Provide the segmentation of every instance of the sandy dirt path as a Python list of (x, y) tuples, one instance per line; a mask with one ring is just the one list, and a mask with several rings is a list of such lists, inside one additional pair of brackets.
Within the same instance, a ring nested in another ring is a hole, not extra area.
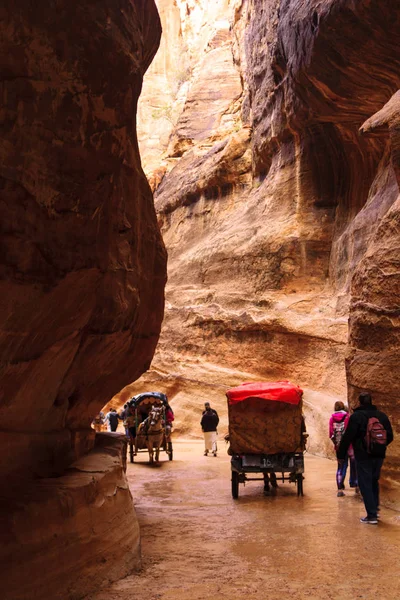
[(363, 503), (349, 490), (344, 498), (337, 498), (334, 484), (335, 464), (325, 459), (307, 456), (303, 498), (297, 498), (294, 484), (281, 484), (276, 497), (264, 497), (262, 482), (253, 482), (241, 487), (238, 501), (231, 498), (229, 457), (221, 446), (218, 458), (202, 456), (202, 443), (174, 441), (174, 460), (168, 463), (163, 452), (160, 467), (150, 467), (145, 462), (145, 455), (141, 454), (137, 464), (128, 465), (128, 475), (141, 527), (143, 568), (140, 573), (126, 578), (93, 596), (90, 600), (261, 600), (305, 600), (356, 600), (396, 600), (400, 598), (399, 558), (400, 554), (400, 518), (395, 512), (383, 509), (381, 522), (377, 526), (359, 524), (359, 517), (364, 516)]

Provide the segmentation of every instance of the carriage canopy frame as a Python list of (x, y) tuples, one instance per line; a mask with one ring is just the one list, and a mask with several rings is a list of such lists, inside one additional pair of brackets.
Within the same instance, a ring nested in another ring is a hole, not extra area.
[(161, 403), (164, 407), (168, 405), (168, 400), (166, 394), (159, 392), (144, 392), (132, 397), (127, 403), (135, 408), (147, 399), (153, 399), (155, 404), (156, 401)]

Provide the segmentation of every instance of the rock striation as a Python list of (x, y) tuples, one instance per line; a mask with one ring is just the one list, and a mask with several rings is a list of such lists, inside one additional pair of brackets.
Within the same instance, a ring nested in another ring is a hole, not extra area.
[[(137, 141), (135, 115), (143, 77), (158, 47), (161, 31), (157, 8), (152, 0), (101, 0), (97, 2), (32, 4), (26, 0), (4, 1), (0, 9), (0, 92), (1, 96), (0, 181), (0, 315), (0, 446), (2, 453), (0, 477), (14, 489), (38, 483), (39, 497), (32, 491), (33, 508), (26, 507), (26, 519), (31, 516), (29, 548), (53, 562), (56, 557), (41, 548), (49, 539), (40, 503), (42, 498), (54, 521), (68, 513), (60, 526), (54, 524), (59, 550), (68, 539), (69, 558), (79, 551), (76, 545), (88, 532), (88, 522), (80, 527), (77, 519), (104, 519), (107, 510), (121, 510), (135, 519), (121, 469), (104, 475), (113, 491), (100, 512), (85, 505), (98, 501), (87, 474), (85, 481), (70, 474), (49, 483), (48, 477), (60, 476), (73, 461), (79, 460), (95, 445), (94, 432), (90, 428), (91, 419), (114, 393), (148, 369), (157, 343), (163, 315), (166, 253), (158, 228), (151, 191), (141, 167)], [(86, 549), (80, 561), (59, 560), (56, 586), (61, 597), (79, 597), (79, 582)], [(9, 597), (49, 598), (39, 572), (29, 575), (30, 593), (24, 596), (26, 580), (17, 573), (10, 579)], [(136, 525), (127, 528), (123, 520), (116, 527), (115, 539), (127, 536), (119, 551), (123, 554), (130, 543), (136, 561), (123, 562), (125, 571), (136, 563), (138, 550)], [(104, 555), (107, 559), (107, 528), (93, 522), (92, 548), (104, 542)], [(92, 579), (98, 583), (106, 575), (101, 551), (92, 565)], [(8, 541), (12, 548), (25, 537), (11, 528)], [(74, 498), (69, 512), (68, 493)], [(64, 477), (69, 491), (63, 493)], [(76, 591), (68, 596), (69, 585)], [(26, 562), (22, 573), (30, 569)], [(23, 494), (26, 503), (31, 495)]]
[(126, 440), (120, 435), (105, 433), (96, 437), (96, 445), (91, 453), (81, 458), (68, 468), (62, 476), (57, 478), (44, 478), (35, 484), (29, 483), (22, 489), (7, 488), (0, 501), (1, 515), (1, 541), (0, 557), (4, 585), (3, 596), (6, 600), (24, 600), (31, 598), (62, 600), (77, 600), (118, 579), (140, 567), (140, 536), (139, 527), (131, 495), (125, 474), (126, 460)]
[[(144, 167), (155, 192), (156, 209), (169, 256), (166, 316), (151, 372), (116, 398), (120, 401), (133, 392), (154, 386), (168, 393), (177, 409), (177, 430), (187, 435), (199, 435), (198, 418), (202, 401), (211, 399), (220, 410), (226, 425), (225, 390), (241, 381), (289, 378), (306, 389), (305, 402), (312, 451), (325, 454), (331, 450), (326, 435), (326, 420), (336, 398), (354, 403), (355, 390), (364, 386), (375, 392), (374, 374), (383, 360), (379, 344), (396, 339), (396, 267), (367, 269), (368, 256), (395, 252), (398, 236), (394, 223), (399, 188), (392, 151), (384, 134), (360, 135), (360, 126), (387, 102), (400, 86), (400, 12), (396, 3), (365, 0), (352, 4), (343, 0), (274, 0), (270, 2), (227, 0), (213, 3), (212, 19), (207, 13), (210, 4), (194, 0), (160, 1), (164, 31), (170, 32), (170, 13), (188, 64), (187, 76), (176, 91), (167, 125), (158, 112), (138, 128)], [(365, 323), (364, 336), (377, 338), (369, 375), (355, 383), (354, 354), (360, 356), (355, 326), (361, 314)], [(379, 316), (354, 307), (363, 300), (369, 277), (379, 277), (371, 287), (379, 291)], [(386, 411), (395, 419), (397, 412), (398, 372), (391, 363), (392, 375), (386, 379)], [(159, 141), (157, 166), (143, 131), (153, 130), (153, 143), (159, 124), (166, 137)], [(162, 54), (158, 55), (158, 75), (168, 82), (174, 67), (162, 68)], [(150, 104), (154, 73), (150, 67), (143, 90)]]

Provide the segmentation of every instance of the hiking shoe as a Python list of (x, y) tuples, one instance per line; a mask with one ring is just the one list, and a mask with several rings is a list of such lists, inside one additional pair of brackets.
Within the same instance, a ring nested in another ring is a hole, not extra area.
[(204, 452), (204, 456), (208, 456), (208, 450), (205, 450)]
[(360, 522), (366, 524), (378, 524), (378, 522), (377, 518), (370, 517), (366, 516), (368, 517), (360, 518)]
[(339, 490), (337, 493), (337, 497), (341, 497), (345, 496), (345, 492), (344, 494), (343, 490)]

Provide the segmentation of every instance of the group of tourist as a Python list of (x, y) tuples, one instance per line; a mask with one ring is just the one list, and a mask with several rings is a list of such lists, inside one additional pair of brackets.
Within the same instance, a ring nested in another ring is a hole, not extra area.
[[(136, 436), (136, 418), (140, 424), (147, 419), (149, 409), (152, 405), (141, 404), (138, 409), (138, 415), (135, 414), (135, 408), (129, 403), (125, 403), (120, 413), (113, 408), (105, 415), (102, 411), (93, 419), (92, 423), (93, 427), (97, 432), (102, 430), (103, 426), (107, 426), (108, 431), (115, 432), (118, 427), (119, 419), (123, 422), (126, 434), (133, 441)], [(210, 452), (215, 458), (217, 455), (217, 428), (219, 421), (219, 417), (217, 411), (211, 408), (210, 403), (206, 402), (202, 413), (201, 424), (205, 442), (205, 448), (204, 455), (207, 456)], [(166, 405), (165, 415), (166, 427), (171, 429), (174, 418), (174, 414), (170, 404)]]
[[(127, 437), (133, 440), (136, 436), (136, 417), (138, 420), (138, 425), (147, 419), (149, 411), (153, 405), (149, 403), (148, 405), (142, 404), (139, 408), (137, 418), (135, 412), (135, 408), (129, 403), (125, 403), (119, 414), (115, 408), (111, 408), (109, 412), (105, 415), (102, 411), (96, 415), (92, 422), (92, 425), (96, 432), (102, 431), (105, 426), (109, 432), (116, 432), (118, 427), (119, 421), (122, 421)], [(174, 418), (174, 414), (169, 404), (165, 408), (165, 416), (166, 426), (171, 428)]]
[[(334, 411), (329, 420), (329, 436), (333, 443), (337, 458), (336, 484), (338, 498), (345, 495), (345, 478), (349, 470), (349, 487), (362, 496), (367, 515), (359, 520), (367, 524), (377, 524), (379, 517), (379, 478), (386, 452), (386, 448), (393, 440), (393, 432), (389, 418), (373, 404), (371, 394), (364, 392), (359, 395), (359, 405), (350, 417), (349, 411), (343, 402), (337, 401), (334, 406)], [(101, 411), (92, 422), (95, 431), (100, 431), (103, 425), (107, 425), (108, 430), (113, 432), (117, 430), (119, 420), (123, 421), (126, 434), (133, 442), (136, 436), (136, 421), (144, 422), (152, 405), (141, 404), (136, 415), (135, 408), (127, 402), (120, 413), (113, 408), (105, 415)], [(204, 456), (217, 456), (217, 429), (219, 418), (217, 411), (206, 401), (200, 423), (203, 432), (205, 445)], [(174, 414), (168, 403), (165, 412), (165, 425), (171, 430)]]
[(110, 431), (114, 432), (117, 430), (118, 424), (120, 417), (115, 409), (111, 409), (106, 415), (101, 411), (95, 416), (92, 422), (92, 425), (96, 432), (101, 432), (105, 426), (109, 432)]
[[(365, 524), (377, 524), (379, 517), (379, 479), (387, 447), (393, 440), (393, 432), (389, 418), (373, 404), (371, 394), (364, 392), (359, 395), (359, 405), (350, 417), (348, 408), (340, 401), (336, 402), (329, 423), (329, 436), (333, 443), (337, 458), (337, 470), (336, 474), (337, 492), (338, 497), (344, 496), (346, 474), (349, 468), (349, 486), (354, 489), (356, 494), (361, 494), (367, 515), (359, 520)], [(200, 423), (204, 436), (205, 449), (203, 454), (217, 456), (217, 428), (219, 421), (218, 413), (206, 402)]]
[(366, 524), (377, 524), (379, 517), (379, 483), (380, 473), (386, 453), (386, 448), (393, 440), (393, 432), (389, 418), (373, 404), (371, 394), (364, 392), (359, 395), (359, 405), (350, 417), (347, 409), (342, 402), (336, 402), (329, 423), (329, 436), (333, 443), (337, 458), (337, 470), (336, 474), (337, 494), (341, 498), (344, 494), (346, 473), (350, 462), (350, 471), (349, 484), (350, 488), (354, 488), (356, 493), (361, 493), (367, 515), (359, 520)]

